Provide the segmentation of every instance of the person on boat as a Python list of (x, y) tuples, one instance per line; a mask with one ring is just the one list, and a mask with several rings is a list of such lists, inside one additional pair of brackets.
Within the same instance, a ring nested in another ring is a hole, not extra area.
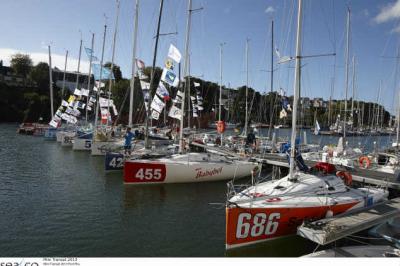
[(131, 132), (131, 128), (129, 126), (126, 131), (126, 134), (124, 135), (125, 141), (124, 147), (125, 155), (131, 155), (132, 141), (132, 140), (134, 136), (135, 135)]

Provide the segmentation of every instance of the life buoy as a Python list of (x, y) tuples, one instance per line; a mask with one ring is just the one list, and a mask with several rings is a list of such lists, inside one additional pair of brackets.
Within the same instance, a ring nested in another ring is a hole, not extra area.
[(370, 167), (371, 161), (367, 156), (361, 156), (359, 159), (359, 166), (362, 168), (366, 169)]
[(223, 121), (218, 121), (217, 124), (217, 132), (221, 134), (224, 133), (226, 126), (225, 127), (225, 122)]
[(352, 175), (348, 172), (342, 171), (338, 171), (336, 174), (336, 176), (340, 177), (348, 187), (349, 186), (352, 184)]

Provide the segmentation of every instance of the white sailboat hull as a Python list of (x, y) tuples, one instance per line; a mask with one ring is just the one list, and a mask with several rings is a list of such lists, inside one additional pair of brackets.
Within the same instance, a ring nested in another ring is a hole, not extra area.
[(211, 160), (206, 153), (202, 154), (191, 153), (182, 155), (174, 155), (170, 157), (153, 160), (126, 160), (124, 167), (124, 182), (128, 184), (140, 184), (163, 183), (181, 183), (204, 182), (226, 180), (240, 178), (250, 176), (251, 172), (257, 165), (256, 163), (244, 161), (235, 161), (214, 160), (215, 154)]
[(87, 151), (91, 151), (92, 141), (92, 139), (85, 139), (75, 138), (73, 142), (72, 150)]

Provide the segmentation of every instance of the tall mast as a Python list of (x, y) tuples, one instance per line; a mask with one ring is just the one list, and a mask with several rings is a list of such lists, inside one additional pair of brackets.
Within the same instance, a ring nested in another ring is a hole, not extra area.
[(64, 67), (63, 80), (61, 95), (61, 99), (63, 99), (64, 91), (65, 87), (66, 73), (67, 64), (68, 54), (68, 50), (66, 50), (65, 63)]
[(99, 86), (97, 94), (96, 108), (95, 115), (95, 129), (96, 131), (98, 121), (99, 105), (99, 98), (101, 90), (102, 78), (103, 67), (104, 53), (105, 43), (107, 26), (105, 23), (104, 28), (103, 37), (102, 50), (100, 66), (99, 82)]
[(347, 112), (347, 107), (348, 89), (349, 69), (349, 41), (350, 21), (350, 10), (348, 7), (347, 18), (347, 32), (346, 45), (346, 49), (345, 68), (346, 68), (345, 73), (345, 104), (344, 109), (345, 109), (344, 113), (343, 132), (343, 145), (346, 146), (346, 132)]
[(191, 125), (190, 127), (191, 110), (190, 103), (191, 105), (191, 100), (190, 96), (191, 96), (190, 77), (190, 54), (188, 54), (188, 72), (187, 77), (188, 75), (187, 81), (188, 85), (187, 88), (188, 102), (187, 100), (188, 107), (188, 111), (187, 115), (188, 123), (187, 125), (190, 130)]
[[(221, 121), (221, 116), (222, 98), (222, 65), (223, 47), (223, 45), (226, 43), (220, 43), (220, 80), (219, 97), (219, 115), (218, 120)], [(221, 142), (221, 146), (222, 144), (223, 133), (220, 134)]]
[(377, 102), (376, 103), (376, 130), (378, 130), (379, 126), (379, 121), (380, 105), (379, 107), (380, 96), (382, 85), (382, 80), (380, 80), (380, 84), (378, 92)]
[(246, 53), (246, 94), (245, 99), (246, 97), (245, 108), (245, 122), (244, 135), (247, 136), (248, 120), (248, 78), (248, 46), (249, 40), (247, 37), (246, 42), (246, 49), (245, 47)]
[[(163, 5), (164, 0), (160, 0), (159, 16), (158, 17), (157, 31), (155, 44), (153, 56), (153, 60), (151, 72), (150, 85), (150, 90), (149, 94), (151, 99), (152, 91), (155, 89), (152, 89), (153, 85), (155, 71), (155, 67), (157, 55), (157, 51), (159, 38), (161, 22), (162, 15)], [(151, 109), (150, 108), (151, 103), (149, 100), (148, 104), (145, 118), (145, 122), (146, 126), (145, 127), (145, 147), (149, 149), (149, 138), (148, 140), (149, 134), (149, 123), (151, 119), (150, 114)], [(182, 115), (182, 120), (183, 118), (183, 113)], [(182, 131), (182, 126), (181, 129)]]
[[(106, 115), (110, 116), (110, 102), (111, 96), (112, 78), (113, 69), (114, 65), (115, 53), (116, 40), (118, 25), (119, 17), (120, 1), (118, 0), (116, 0), (117, 4), (116, 14), (116, 18), (114, 32), (113, 39), (112, 52), (111, 69), (111, 73), (109, 77), (108, 99), (108, 114)], [(109, 122), (109, 119), (107, 119), (107, 126)]]
[(354, 106), (355, 88), (355, 58), (353, 54), (352, 61), (353, 68), (352, 71), (352, 93), (351, 110), (352, 128), (354, 127)]
[(51, 114), (50, 118), (52, 118), (54, 114), (53, 99), (53, 87), (52, 70), (51, 52), (51, 48), (49, 44), (48, 48), (49, 56), (49, 82), (50, 96), (51, 110)]
[(273, 86), (274, 60), (274, 22), (272, 19), (271, 24), (271, 69), (270, 84), (271, 82), (270, 89), (271, 96), (270, 105), (270, 116), (269, 118), (270, 122), (268, 132), (268, 138), (271, 139), (271, 135), (273, 123), (273, 112), (274, 98), (272, 93), (273, 91)]
[(400, 90), (398, 93), (399, 101), (398, 99), (397, 110), (397, 121), (396, 138), (396, 146), (398, 150), (399, 148), (399, 144), (400, 128), (399, 122), (400, 120)]
[(137, 40), (138, 25), (139, 5), (139, 0), (136, 0), (135, 9), (134, 27), (133, 42), (132, 63), (132, 72), (130, 84), (130, 94), (129, 115), (129, 120), (128, 124), (131, 128), (132, 124), (133, 112), (134, 90), (135, 82), (136, 64), (136, 60)]
[[(81, 53), (82, 51), (82, 38), (81, 36), (80, 43), (79, 53), (78, 62), (77, 72), (76, 79), (76, 86), (74, 87), (78, 88), (79, 82), (79, 78), (80, 72), (79, 74), (80, 68)], [(89, 89), (88, 87), (87, 89)]]
[(295, 180), (294, 174), (295, 162), (295, 145), (297, 126), (296, 128), (297, 120), (297, 111), (298, 101), (300, 89), (300, 80), (301, 82), (300, 76), (301, 54), (301, 39), (302, 17), (302, 0), (298, 0), (298, 10), (297, 31), (296, 48), (295, 67), (294, 90), (293, 108), (292, 117), (292, 122), (291, 145), (290, 163), (289, 180)]
[[(190, 34), (191, 20), (192, 4), (192, 0), (188, 0), (188, 12), (186, 28), (185, 49), (185, 54), (183, 70), (183, 76), (185, 79), (187, 74), (188, 68), (188, 62), (189, 46)], [(185, 94), (185, 90), (184, 90), (181, 109), (181, 116), (180, 125), (179, 152), (181, 153), (183, 150), (183, 122), (185, 99), (184, 100)], [(188, 82), (185, 82), (185, 87), (189, 86)]]
[[(89, 61), (89, 65), (88, 82), (87, 89), (90, 90), (91, 76), (91, 71), (92, 61), (94, 45), (94, 33), (92, 33), (91, 48), (91, 55)], [(88, 111), (86, 107), (86, 123), (88, 122)], [(89, 97), (87, 97), (87, 99), (86, 106), (88, 106), (89, 101)], [(97, 118), (97, 112), (96, 114), (96, 120)], [(95, 124), (97, 123), (95, 120)]]

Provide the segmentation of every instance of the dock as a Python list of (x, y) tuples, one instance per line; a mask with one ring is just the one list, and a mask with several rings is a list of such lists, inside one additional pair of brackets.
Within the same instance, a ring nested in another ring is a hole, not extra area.
[(325, 245), (345, 237), (382, 223), (396, 216), (400, 215), (400, 198), (396, 198), (373, 206), (364, 208), (350, 213), (346, 213), (329, 218), (307, 223), (303, 223), (297, 230), (298, 235), (310, 240), (321, 245)]

